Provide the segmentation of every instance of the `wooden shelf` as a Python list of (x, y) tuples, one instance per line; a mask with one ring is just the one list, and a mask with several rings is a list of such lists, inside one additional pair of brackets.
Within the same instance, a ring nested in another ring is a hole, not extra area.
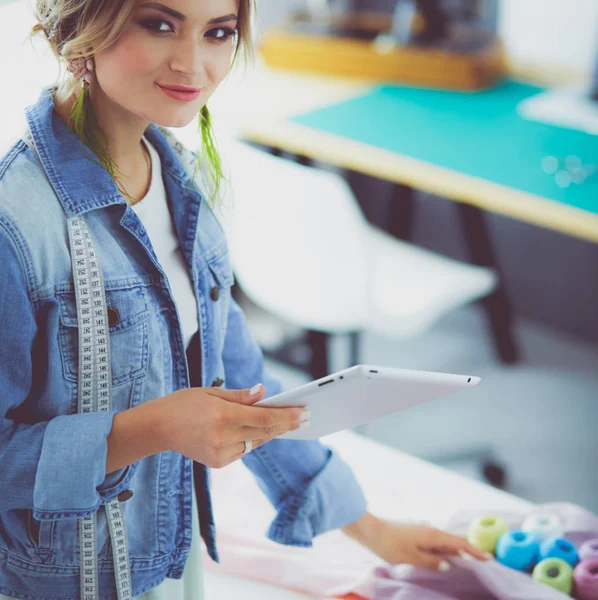
[(333, 14), (327, 21), (312, 22), (306, 14), (296, 13), (286, 25), (265, 32), (260, 45), (260, 52), (266, 64), (276, 68), (354, 78), (366, 81), (392, 82), (444, 89), (476, 90), (490, 87), (504, 75), (504, 50), (500, 41), (483, 32), (474, 33), (468, 39), (462, 31), (455, 30), (455, 35), (441, 46), (413, 45), (385, 48), (373, 42), (378, 35), (390, 32), (392, 20), (390, 16), (372, 13)]

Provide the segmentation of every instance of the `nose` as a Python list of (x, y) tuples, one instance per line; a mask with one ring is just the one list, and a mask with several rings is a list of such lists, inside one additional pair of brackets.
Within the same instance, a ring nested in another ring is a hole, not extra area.
[(186, 36), (185, 38), (181, 38), (170, 60), (170, 68), (175, 71), (185, 74), (189, 80), (189, 84), (201, 84), (205, 81), (206, 65), (207, 57), (202, 48), (201, 41), (194, 36)]

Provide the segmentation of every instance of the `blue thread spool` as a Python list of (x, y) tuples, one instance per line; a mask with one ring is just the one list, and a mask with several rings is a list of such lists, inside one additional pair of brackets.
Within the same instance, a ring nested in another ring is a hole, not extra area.
[(560, 537), (553, 537), (542, 543), (540, 547), (540, 561), (549, 558), (558, 558), (565, 561), (573, 568), (579, 561), (578, 553), (574, 545), (567, 539)]
[(531, 534), (518, 529), (512, 529), (502, 535), (498, 542), (496, 549), (496, 558), (504, 565), (516, 570), (522, 571), (526, 571), (532, 568), (535, 564), (538, 558), (539, 550), (539, 544), (535, 537)]

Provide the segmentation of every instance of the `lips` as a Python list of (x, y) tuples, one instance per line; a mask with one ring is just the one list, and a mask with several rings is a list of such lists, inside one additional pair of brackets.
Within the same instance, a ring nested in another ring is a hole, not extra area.
[(198, 98), (201, 93), (201, 88), (188, 87), (175, 85), (168, 85), (168, 86), (157, 84), (160, 89), (168, 96), (176, 100), (189, 102)]

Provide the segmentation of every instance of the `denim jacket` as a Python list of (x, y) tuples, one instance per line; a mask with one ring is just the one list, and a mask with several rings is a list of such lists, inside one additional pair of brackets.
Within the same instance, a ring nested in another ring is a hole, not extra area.
[[(99, 597), (116, 599), (112, 553), (105, 514), (99, 507), (121, 496), (128, 538), (133, 595), (141, 594), (168, 578), (181, 578), (191, 545), (192, 486), (195, 473), (202, 536), (213, 560), (218, 561), (208, 468), (172, 451), (149, 456), (114, 473), (106, 474), (107, 439), (116, 413), (199, 382), (206, 387), (223, 383), (228, 389), (243, 389), (263, 381), (269, 396), (282, 391), (280, 383), (265, 372), (261, 350), (251, 337), (243, 313), (231, 295), (233, 274), (224, 233), (206, 200), (202, 181), (189, 170), (188, 152), (167, 129), (151, 124), (144, 133), (159, 153), (171, 216), (195, 291), (200, 326), (197, 362), (188, 361), (180, 323), (168, 280), (157, 259), (145, 229), (105, 169), (87, 158), (92, 153), (53, 111), (55, 87), (47, 87), (26, 111), (27, 124), (36, 153), (25, 142), (25, 132), (0, 161), (0, 594), (25, 599), (79, 599), (78, 518), (98, 512)], [(310, 547), (315, 535), (356, 521), (366, 510), (365, 498), (351, 470), (335, 451), (316, 441), (273, 440), (242, 458), (278, 512), (266, 535), (282, 544)], [(84, 214), (98, 253), (104, 278), (107, 305), (118, 311), (109, 328), (112, 372), (112, 412), (81, 414), (77, 413), (78, 337), (76, 306), (66, 218)]]

